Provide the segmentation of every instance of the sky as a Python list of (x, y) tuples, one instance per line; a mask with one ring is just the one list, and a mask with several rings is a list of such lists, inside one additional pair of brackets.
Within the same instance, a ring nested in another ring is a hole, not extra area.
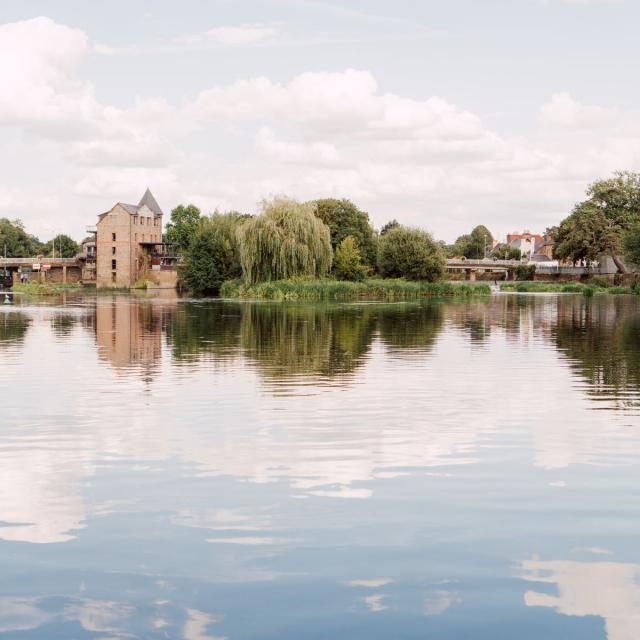
[(499, 238), (514, 230), (540, 231), (560, 221), (582, 197), (589, 183), (619, 170), (640, 170), (640, 46), (637, 37), (640, 3), (629, 0), (355, 0), (326, 2), (322, 0), (116, 0), (104, 3), (75, 0), (1, 0), (0, 13), (0, 217), (18, 218), (43, 241), (64, 232), (80, 240), (99, 215), (119, 201), (137, 203), (148, 185), (166, 213), (180, 203), (194, 203), (207, 214), (217, 209), (257, 213), (264, 199), (282, 194), (302, 200), (323, 197), (349, 198), (368, 213), (377, 228), (392, 218), (420, 227), (449, 242), (483, 223)]

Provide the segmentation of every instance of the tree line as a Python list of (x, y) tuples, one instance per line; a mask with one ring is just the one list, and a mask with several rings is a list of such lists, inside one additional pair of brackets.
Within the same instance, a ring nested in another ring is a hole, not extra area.
[(282, 196), (263, 202), (260, 214), (252, 216), (236, 212), (218, 213), (206, 217), (193, 205), (175, 207), (165, 233), (167, 242), (175, 245), (184, 258), (179, 273), (183, 284), (197, 293), (217, 293), (225, 280), (241, 278), (248, 284), (299, 277), (323, 278), (329, 276), (336, 279), (358, 281), (375, 274), (385, 278), (404, 278), (410, 280), (436, 281), (444, 275), (446, 254), (445, 247), (424, 230), (400, 225), (397, 221), (391, 221), (378, 232), (371, 225), (368, 214), (346, 199), (323, 199), (302, 203)]
[(27, 233), (22, 222), (18, 220), (10, 220), (6, 218), (0, 218), (0, 257), (31, 258), (39, 256), (71, 258), (76, 256), (80, 251), (80, 246), (72, 238), (65, 234), (59, 234), (51, 240), (45, 243), (41, 242), (36, 236)]

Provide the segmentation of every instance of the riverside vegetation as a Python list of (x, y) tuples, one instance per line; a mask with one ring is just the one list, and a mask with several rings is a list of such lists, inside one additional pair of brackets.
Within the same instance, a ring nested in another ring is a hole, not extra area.
[[(362, 299), (382, 300), (416, 298), (430, 296), (466, 296), (491, 293), (487, 285), (456, 285), (442, 282), (445, 269), (445, 251), (428, 232), (391, 223), (379, 235), (372, 229), (367, 215), (347, 200), (326, 200), (302, 203), (282, 197), (263, 203), (262, 213), (257, 216), (243, 216), (235, 212), (202, 217), (195, 224), (190, 214), (183, 229), (178, 229), (180, 222), (191, 209), (182, 207), (169, 230), (177, 238), (183, 237), (184, 263), (180, 271), (181, 282), (197, 294), (220, 294), (225, 297), (283, 300), (339, 300)], [(184, 227), (192, 232), (184, 235)]]

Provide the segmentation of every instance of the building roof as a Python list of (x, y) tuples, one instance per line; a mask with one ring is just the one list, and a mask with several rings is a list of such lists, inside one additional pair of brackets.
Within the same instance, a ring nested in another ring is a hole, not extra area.
[(164, 215), (161, 209), (153, 195), (148, 188), (147, 188), (143, 196), (138, 204), (138, 207), (145, 205), (157, 216)]
[(137, 214), (138, 210), (138, 206), (136, 205), (129, 204), (120, 202), (116, 203), (118, 204), (124, 208), (129, 214), (133, 215)]
[[(120, 206), (126, 210), (131, 215), (136, 215), (141, 207), (145, 205), (153, 212), (155, 216), (162, 216), (163, 213), (155, 198), (148, 188), (147, 188), (138, 205), (130, 204), (121, 202), (117, 202), (115, 206)], [(108, 211), (98, 215), (100, 221), (110, 212)]]

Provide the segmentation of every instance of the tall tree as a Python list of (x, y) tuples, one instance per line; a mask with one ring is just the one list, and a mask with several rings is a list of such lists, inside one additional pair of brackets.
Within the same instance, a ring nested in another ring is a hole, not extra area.
[(235, 212), (225, 214), (215, 213), (210, 217), (201, 218), (184, 255), (184, 263), (180, 268), (180, 278), (182, 283), (198, 294), (212, 293), (217, 294), (223, 282), (229, 279), (238, 278), (241, 274), (237, 236), (238, 225), (247, 218)]
[(640, 222), (633, 223), (625, 234), (623, 238), (624, 254), (626, 259), (636, 267), (636, 270), (640, 268)]
[(453, 246), (448, 249), (448, 253), (453, 257), (458, 256), (463, 256), (469, 259), (481, 259), (486, 256), (493, 243), (493, 236), (486, 226), (482, 225), (478, 225), (468, 234), (458, 237)]
[(287, 198), (279, 197), (263, 203), (263, 213), (251, 219), (239, 227), (238, 234), (242, 270), (245, 281), (250, 284), (299, 276), (307, 276), (320, 277), (326, 275), (332, 264), (332, 252), (329, 228), (315, 214), (315, 206), (311, 203), (302, 204)]
[(46, 243), (43, 248), (43, 253), (48, 257), (74, 258), (81, 250), (80, 246), (69, 236), (65, 234), (58, 234), (56, 237)]
[(376, 242), (376, 234), (370, 223), (368, 214), (362, 211), (351, 201), (344, 199), (322, 199), (311, 202), (315, 207), (316, 216), (322, 220), (329, 228), (331, 237), (331, 244), (334, 251), (341, 242), (349, 236), (353, 238), (364, 263), (371, 268), (375, 268), (377, 251)]
[(165, 237), (166, 242), (175, 245), (177, 251), (182, 254), (187, 251), (196, 232), (201, 218), (201, 212), (199, 208), (192, 204), (187, 205), (180, 205), (174, 208), (171, 212), (171, 222), (167, 224), (166, 228)]
[(405, 278), (409, 280), (424, 280), (433, 282), (441, 278), (444, 272), (445, 262), (444, 252), (441, 245), (434, 240), (430, 234), (422, 230), (404, 227), (396, 227), (387, 232), (380, 240), (378, 263), (379, 271), (383, 277), (398, 278)]
[(629, 172), (617, 172), (612, 179), (596, 181), (589, 186), (586, 193), (587, 199), (577, 204), (570, 215), (562, 221), (555, 233), (554, 255), (561, 259), (569, 259), (573, 262), (584, 260), (588, 262), (596, 261), (604, 255), (610, 256), (620, 272), (625, 273), (626, 267), (622, 259), (624, 237), (631, 227), (640, 220), (640, 174)]
[(12, 221), (6, 218), (0, 218), (0, 255), (5, 256), (5, 249), (7, 257), (34, 257), (41, 253), (42, 249), (42, 243), (34, 236), (27, 234), (21, 221), (16, 219)]

